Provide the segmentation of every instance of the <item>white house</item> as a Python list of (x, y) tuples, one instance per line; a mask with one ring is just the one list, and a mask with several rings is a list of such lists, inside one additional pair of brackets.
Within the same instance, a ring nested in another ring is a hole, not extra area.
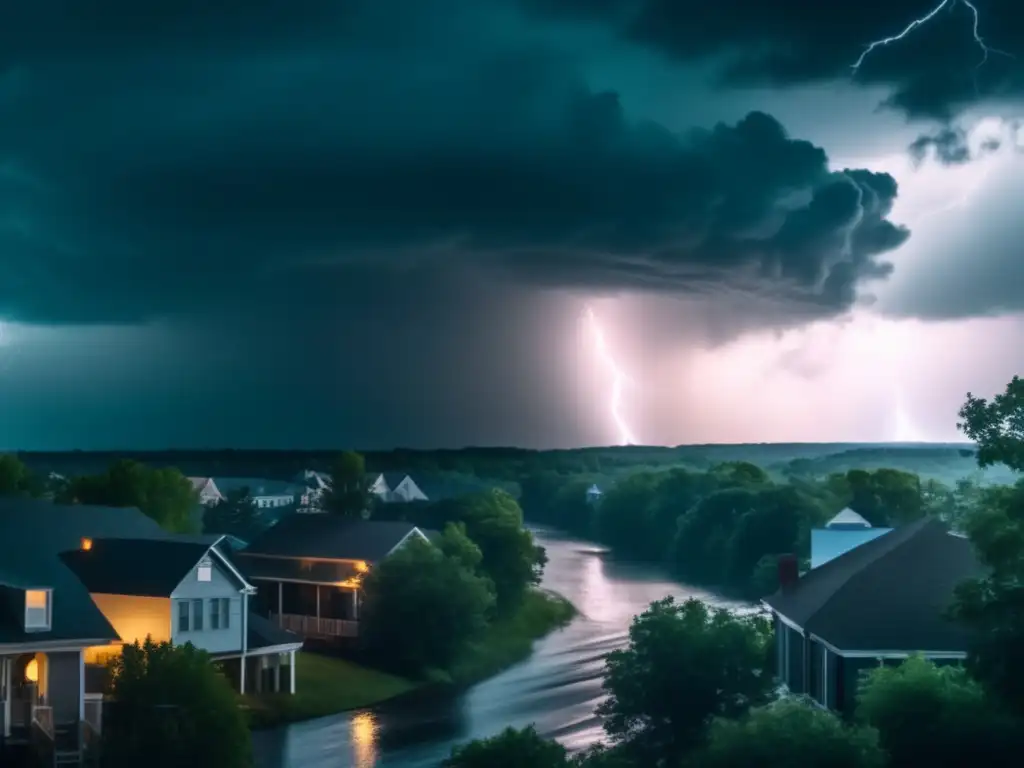
[(370, 491), (386, 503), (401, 503), (417, 501), (427, 501), (428, 497), (408, 474), (402, 473), (387, 473), (370, 473)]
[(212, 477), (189, 477), (188, 479), (198, 494), (200, 504), (207, 506), (212, 506), (224, 500), (225, 496), (223, 495)]
[(586, 491), (586, 499), (589, 504), (596, 504), (602, 498), (603, 494), (601, 490), (596, 484), (592, 484)]
[(892, 530), (888, 527), (874, 527), (863, 517), (851, 509), (847, 508), (836, 515), (823, 528), (811, 530), (811, 569), (816, 568), (845, 553)]
[(255, 506), (261, 509), (275, 509), (294, 505), (300, 507), (308, 505), (309, 501), (306, 494), (306, 487), (295, 483), (259, 478), (233, 478), (218, 478), (217, 483), (221, 490), (226, 493), (247, 489), (249, 496)]

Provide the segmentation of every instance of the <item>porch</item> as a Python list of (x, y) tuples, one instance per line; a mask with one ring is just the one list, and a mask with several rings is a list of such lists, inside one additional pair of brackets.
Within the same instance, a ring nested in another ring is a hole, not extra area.
[(0, 740), (5, 750), (25, 748), (53, 765), (80, 765), (89, 751), (98, 744), (102, 726), (103, 695), (99, 693), (91, 694), (85, 691), (85, 668), (83, 651), (77, 650), (28, 653), (0, 656)]
[(264, 606), (277, 626), (305, 638), (326, 639), (354, 638), (358, 636), (359, 596), (358, 588), (333, 584), (320, 584), (277, 581), (270, 589), (263, 593), (269, 600), (270, 604)]

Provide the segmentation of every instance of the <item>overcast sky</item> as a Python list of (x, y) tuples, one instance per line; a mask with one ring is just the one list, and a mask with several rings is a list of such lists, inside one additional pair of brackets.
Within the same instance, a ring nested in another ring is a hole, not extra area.
[(634, 440), (648, 444), (784, 441), (955, 441), (956, 412), (967, 391), (990, 396), (1022, 369), (1024, 342), (1024, 156), (1018, 121), (1024, 88), (1024, 8), (1018, 0), (953, 0), (902, 39), (872, 48), (939, 6), (927, 0), (837, 4), (810, 0), (235, 0), (174, 2), (39, 0), (0, 9), (0, 447), (25, 448), (579, 446)]

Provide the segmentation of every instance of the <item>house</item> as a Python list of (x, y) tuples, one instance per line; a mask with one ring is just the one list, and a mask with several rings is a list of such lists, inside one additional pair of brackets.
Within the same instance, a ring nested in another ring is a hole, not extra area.
[(31, 543), (6, 531), (0, 539), (0, 764), (13, 763), (19, 751), (26, 760), (34, 750), (46, 761), (80, 763), (88, 746), (98, 742), (101, 725), (101, 692), (87, 688), (86, 657), (89, 647), (116, 641), (119, 636), (81, 584), (54, 554), (32, 548)]
[(313, 470), (305, 470), (294, 477), (293, 482), (297, 485), (302, 485), (305, 489), (305, 493), (308, 497), (308, 504), (303, 506), (306, 508), (316, 508), (324, 494), (330, 487), (330, 476), (325, 473), (318, 472)]
[(370, 491), (385, 503), (400, 503), (416, 501), (427, 501), (428, 497), (409, 475), (404, 473), (372, 473), (368, 475)]
[(258, 478), (217, 478), (217, 485), (226, 495), (246, 489), (254, 505), (261, 509), (284, 511), (288, 507), (303, 507), (309, 504), (305, 485), (288, 482)]
[(594, 505), (600, 501), (603, 495), (601, 490), (596, 484), (592, 484), (586, 491), (586, 500), (589, 504)]
[(889, 532), (893, 528), (885, 527), (874, 527), (863, 517), (851, 509), (847, 508), (836, 515), (822, 528), (811, 529), (811, 568), (817, 567), (850, 550)]
[(946, 617), (956, 586), (966, 579), (984, 574), (968, 539), (948, 531), (942, 522), (930, 517), (893, 530), (848, 551), (799, 577), (795, 558), (789, 555), (780, 560), (780, 590), (761, 601), (773, 614), (776, 641), (778, 678), (790, 693), (808, 695), (820, 705), (842, 712), (852, 711), (860, 673), (875, 666), (898, 663), (914, 653), (941, 663), (958, 663), (965, 658), (969, 638), (966, 630)]
[(219, 488), (212, 477), (189, 477), (188, 479), (191, 483), (198, 496), (199, 503), (204, 506), (212, 506), (222, 501), (226, 498)]
[(273, 678), (272, 690), (280, 691), (283, 665), (288, 667), (289, 689), (293, 694), (295, 653), (301, 649), (302, 640), (258, 617), (253, 621), (248, 605), (256, 590), (235, 566), (221, 536), (212, 543), (197, 541), (195, 537), (134, 539), (108, 538), (85, 539), (79, 548), (61, 554), (62, 561), (77, 577), (120, 637), (120, 642), (88, 648), (85, 663), (101, 666), (120, 651), (121, 643), (143, 642), (147, 636), (158, 642), (189, 643), (209, 653), (244, 693), (249, 679), (257, 692), (263, 691), (269, 673)]
[(261, 586), (261, 607), (281, 627), (295, 632), (303, 637), (328, 639), (358, 636), (359, 592), (362, 578), (371, 568), (414, 538), (429, 540), (428, 536), (414, 525), (405, 522), (354, 520), (328, 515), (295, 515), (286, 518), (251, 542), (246, 549), (235, 556), (246, 577)]

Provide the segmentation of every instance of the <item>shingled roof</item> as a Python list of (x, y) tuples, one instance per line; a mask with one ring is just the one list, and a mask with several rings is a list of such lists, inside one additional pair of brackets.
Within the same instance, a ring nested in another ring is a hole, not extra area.
[(280, 557), (360, 560), (372, 563), (380, 560), (388, 554), (406, 537), (416, 529), (411, 523), (391, 521), (354, 520), (327, 514), (294, 514), (286, 517), (252, 541), (239, 558), (251, 563), (250, 555), (271, 555)]
[(983, 575), (984, 568), (976, 558), (970, 541), (950, 533), (940, 521), (926, 517), (863, 544), (808, 572), (792, 587), (765, 598), (764, 602), (794, 624), (843, 651), (960, 652), (967, 649), (968, 637), (965, 629), (945, 617), (956, 586), (966, 579)]
[(62, 554), (61, 558), (91, 593), (99, 593), (154, 597), (169, 597), (174, 590), (210, 550), (211, 545), (188, 541), (141, 539), (94, 539), (89, 550), (74, 550)]

